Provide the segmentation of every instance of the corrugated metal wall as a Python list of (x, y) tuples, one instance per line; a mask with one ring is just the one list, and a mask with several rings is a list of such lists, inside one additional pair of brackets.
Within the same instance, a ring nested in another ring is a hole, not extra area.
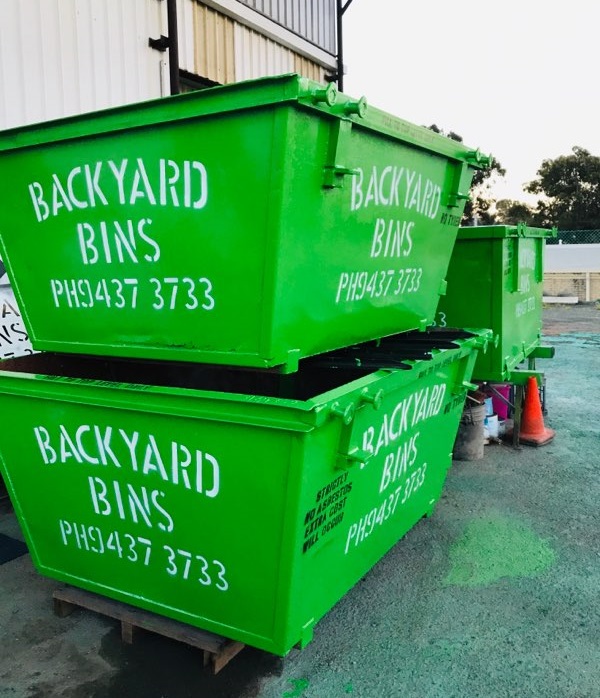
[(294, 57), (292, 51), (279, 46), (273, 41), (264, 37), (249, 29), (238, 24), (235, 29), (236, 77), (240, 80), (294, 72)]
[(227, 17), (200, 4), (194, 2), (193, 23), (194, 68), (191, 72), (219, 83), (225, 84), (240, 79), (236, 76), (235, 55), (235, 22)]
[(322, 82), (327, 71), (320, 65), (250, 28), (195, 0), (178, 0), (180, 53), (180, 67), (189, 72), (223, 84), (236, 81), (292, 72), (297, 72), (312, 79)]
[[(153, 98), (169, 94), (168, 55), (148, 47), (148, 38), (168, 34), (166, 22), (166, 3), (158, 0), (0, 0), (0, 129)], [(224, 83), (295, 71), (322, 82), (327, 71), (321, 64), (284, 44), (196, 0), (178, 0), (180, 53), (180, 68), (218, 83)], [(233, 4), (248, 5), (308, 38), (316, 37), (320, 43), (329, 45), (332, 33), (325, 17), (336, 0), (281, 0), (245, 2)], [(278, 25), (271, 23), (278, 37)]]
[(336, 10), (336, 0), (237, 0), (273, 20), (282, 26), (305, 38), (331, 54), (336, 55), (336, 28), (335, 24)]
[(314, 80), (324, 81), (324, 69), (320, 66), (252, 30), (237, 24), (235, 35), (236, 79), (241, 80), (295, 72)]
[(166, 70), (166, 55), (149, 48), (148, 38), (166, 34), (165, 3), (154, 0), (0, 0), (0, 129), (131, 102), (140, 101), (168, 93), (168, 76)]

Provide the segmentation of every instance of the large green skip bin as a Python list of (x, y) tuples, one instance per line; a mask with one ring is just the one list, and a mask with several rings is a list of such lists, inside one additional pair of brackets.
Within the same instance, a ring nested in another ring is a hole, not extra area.
[(223, 364), (294, 371), (301, 357), (412, 329), (423, 329), (433, 320), (473, 172), (486, 159), (463, 145), (406, 122), (295, 74), (226, 86), (0, 133), (0, 188), (5, 196), (0, 208), (0, 245), (34, 348), (50, 351)]
[[(4, 423), (0, 436), (0, 464), (36, 567), (43, 574), (282, 655), (311, 639), (314, 624), (423, 516), (431, 512), (441, 493), (476, 353), (486, 334), (426, 332), (411, 346), (401, 336), (360, 355), (366, 367), (360, 369), (352, 350), (304, 364), (294, 376), (189, 367), (166, 366), (42, 354), (6, 362), (12, 371), (0, 371), (0, 402)], [(124, 378), (184, 383), (208, 389), (166, 387), (118, 382)], [(69, 372), (70, 378), (13, 371), (38, 371)], [(381, 362), (395, 363), (395, 369), (376, 369)], [(274, 397), (283, 391), (294, 397)]]
[(451, 259), (447, 277), (447, 294), (441, 298), (436, 319), (437, 324), (450, 327), (483, 327), (492, 329), (496, 338), (495, 346), (489, 345), (488, 350), (479, 354), (473, 373), (473, 379), (487, 381), (518, 381), (518, 365), (529, 357), (534, 358), (537, 353), (548, 358), (553, 353), (541, 345), (544, 254), (545, 239), (557, 235), (554, 230), (529, 227), (522, 224), (517, 226), (493, 226), (461, 227)]

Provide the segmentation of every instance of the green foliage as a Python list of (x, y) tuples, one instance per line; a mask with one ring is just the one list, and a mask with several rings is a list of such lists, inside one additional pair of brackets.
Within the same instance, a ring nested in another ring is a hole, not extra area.
[(496, 202), (496, 222), (501, 224), (510, 225), (516, 225), (519, 223), (523, 223), (534, 226), (536, 223), (536, 217), (537, 213), (535, 209), (529, 205), (519, 201), (507, 199), (503, 199)]
[[(495, 222), (493, 211), (494, 200), (491, 196), (491, 179), (494, 175), (503, 176), (507, 173), (498, 160), (492, 156), (490, 167), (475, 170), (471, 188), (471, 198), (466, 202), (462, 220), (462, 225), (470, 225), (476, 217), (478, 225), (489, 225)], [(428, 129), (458, 142), (463, 142), (463, 138), (453, 131), (445, 132), (433, 123)]]
[(543, 227), (556, 226), (561, 229), (594, 229), (600, 227), (600, 157), (592, 155), (588, 150), (575, 146), (570, 154), (543, 161), (537, 173), (538, 177), (527, 185), (526, 191), (544, 196), (538, 202), (534, 224)]

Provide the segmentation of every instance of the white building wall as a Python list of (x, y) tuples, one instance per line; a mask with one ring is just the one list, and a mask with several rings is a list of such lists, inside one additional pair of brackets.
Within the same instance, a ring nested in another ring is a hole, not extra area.
[(184, 70), (191, 73), (195, 73), (195, 49), (194, 26), (194, 18), (196, 11), (196, 4), (194, 0), (177, 0), (178, 29), (179, 51), (179, 67)]
[[(149, 48), (148, 39), (167, 35), (166, 2), (158, 0), (0, 0), (0, 130), (52, 119), (169, 95), (168, 53)], [(213, 81), (224, 83), (295, 71), (320, 82), (336, 66), (334, 57), (237, 0), (178, 0), (180, 68)]]
[(554, 244), (545, 246), (545, 259), (544, 266), (546, 272), (600, 272), (600, 244)]
[(168, 94), (168, 55), (149, 48), (147, 39), (166, 34), (166, 4), (157, 0), (0, 0), (0, 129), (16, 126), (148, 99)]

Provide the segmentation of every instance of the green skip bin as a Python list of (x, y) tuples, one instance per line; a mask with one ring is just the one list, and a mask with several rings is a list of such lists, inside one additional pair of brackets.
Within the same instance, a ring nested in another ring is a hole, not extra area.
[(36, 567), (42, 574), (281, 655), (310, 641), (315, 623), (423, 516), (431, 513), (441, 494), (477, 350), (486, 343), (489, 333), (423, 332), (411, 340), (400, 334), (369, 347), (353, 348), (303, 362), (294, 375), (164, 364), (42, 354), (7, 361), (0, 375), (0, 400), (4, 425), (0, 433), (0, 465)]
[(447, 279), (448, 283), (447, 294), (441, 298), (436, 318), (437, 325), (452, 327), (479, 327), (493, 329), (495, 344), (479, 355), (473, 373), (474, 380), (521, 382), (518, 366), (527, 358), (551, 358), (553, 351), (550, 347), (541, 346), (544, 252), (546, 238), (556, 236), (555, 230), (528, 227), (524, 225), (511, 226), (460, 227), (455, 248), (452, 254)]
[(0, 133), (0, 188), (5, 194), (0, 209), (0, 246), (33, 346), (40, 350), (265, 368), (278, 366), (282, 372), (294, 372), (301, 358), (395, 333), (425, 327), (433, 321), (474, 169), (488, 162), (478, 152), (342, 94), (293, 74), (229, 85)]

